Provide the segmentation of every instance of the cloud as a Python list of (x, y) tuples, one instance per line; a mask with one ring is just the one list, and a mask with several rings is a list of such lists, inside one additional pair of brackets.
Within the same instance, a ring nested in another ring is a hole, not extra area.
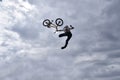
[[(120, 75), (119, 66), (119, 47), (120, 49), (119, 40), (119, 18), (120, 20), (119, 11), (119, 0), (114, 1), (112, 0), (91, 0), (93, 1), (85, 0), (55, 0), (48, 1), (42, 0), (4, 0), (0, 5), (0, 44), (0, 79), (3, 80), (57, 80), (96, 80), (120, 80), (119, 73)], [(64, 21), (64, 25), (68, 24), (68, 25), (72, 24), (75, 28), (72, 32), (73, 36), (69, 43), (68, 47), (64, 50), (59, 49), (64, 43), (66, 38), (58, 38), (58, 33), (54, 34), (54, 29), (50, 29), (43, 27), (42, 22), (46, 18), (55, 20), (57, 17), (61, 17)]]

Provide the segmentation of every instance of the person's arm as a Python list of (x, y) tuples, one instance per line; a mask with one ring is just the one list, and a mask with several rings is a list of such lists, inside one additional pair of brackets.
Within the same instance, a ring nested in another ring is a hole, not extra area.
[(70, 29), (74, 29), (75, 28), (71, 25), (70, 24)]
[(55, 30), (58, 31), (65, 31), (63, 30)]

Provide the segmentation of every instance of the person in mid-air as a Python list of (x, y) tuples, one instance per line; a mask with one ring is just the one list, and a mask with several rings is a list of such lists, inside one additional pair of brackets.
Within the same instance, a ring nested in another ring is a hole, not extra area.
[(71, 39), (72, 35), (71, 31), (69, 31), (75, 28), (71, 26), (73, 25), (70, 25), (70, 28), (67, 24), (62, 30), (56, 30), (59, 31), (64, 31), (64, 33), (60, 34), (59, 33), (59, 37), (62, 37), (67, 36), (67, 38), (64, 46), (60, 48), (62, 49), (66, 48), (70, 39)]

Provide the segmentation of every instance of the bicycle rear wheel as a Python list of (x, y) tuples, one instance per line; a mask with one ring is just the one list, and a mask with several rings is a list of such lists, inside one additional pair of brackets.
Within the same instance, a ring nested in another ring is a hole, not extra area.
[(49, 19), (45, 19), (43, 22), (43, 26), (45, 26), (45, 27), (50, 25), (50, 20)]

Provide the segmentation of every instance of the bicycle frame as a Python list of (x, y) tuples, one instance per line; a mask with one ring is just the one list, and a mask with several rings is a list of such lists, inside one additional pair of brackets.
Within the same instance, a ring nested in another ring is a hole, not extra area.
[(54, 29), (58, 30), (58, 26), (52, 23), (51, 22), (50, 27), (56, 28)]

